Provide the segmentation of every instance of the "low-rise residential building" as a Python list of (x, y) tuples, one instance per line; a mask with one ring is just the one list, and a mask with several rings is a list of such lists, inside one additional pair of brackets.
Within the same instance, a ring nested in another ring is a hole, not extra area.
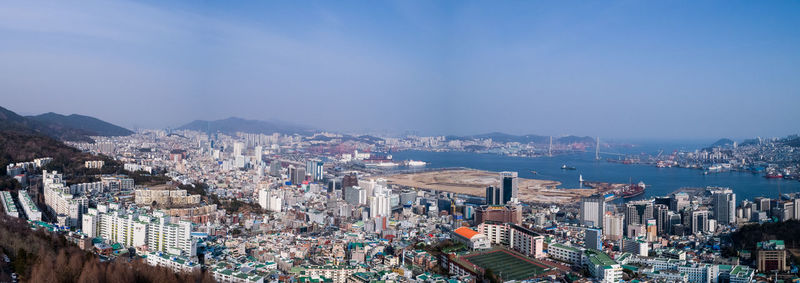
[(200, 271), (200, 264), (187, 258), (187, 257), (160, 252), (151, 252), (147, 254), (147, 263), (154, 266), (160, 266), (169, 268), (177, 272), (190, 273)]

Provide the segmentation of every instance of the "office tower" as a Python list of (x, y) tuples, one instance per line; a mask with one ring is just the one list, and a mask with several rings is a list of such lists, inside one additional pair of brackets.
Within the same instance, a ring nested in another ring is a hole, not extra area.
[(344, 193), (343, 197), (346, 202), (355, 206), (359, 205), (366, 204), (367, 195), (365, 190), (358, 186), (344, 187)]
[(297, 185), (292, 181), (294, 181), (293, 177), (297, 174), (296, 171), (296, 167), (293, 165), (289, 165), (287, 168), (287, 177), (292, 184), (295, 185)]
[(308, 172), (311, 176), (314, 181), (321, 181), (323, 178), (324, 172), (323, 168), (325, 163), (321, 161), (316, 159), (311, 159), (306, 162), (306, 172)]
[(243, 156), (244, 144), (240, 142), (239, 142), (235, 142), (233, 148), (233, 157)]
[(602, 238), (603, 234), (601, 229), (594, 229), (590, 228), (585, 230), (585, 235), (584, 240), (586, 249), (591, 249), (602, 250), (602, 245), (603, 243)]
[(500, 173), (502, 178), (503, 200), (503, 204), (511, 202), (513, 198), (514, 201), (518, 199), (518, 172), (510, 172), (506, 171)]
[(279, 160), (273, 160), (270, 164), (269, 171), (270, 169), (270, 175), (274, 177), (279, 177), (281, 174), (282, 168)]
[(690, 217), (691, 225), (691, 230), (692, 234), (697, 234), (709, 231), (710, 230), (708, 218), (709, 218), (709, 210), (696, 210), (690, 212), (691, 218)]
[(681, 214), (670, 211), (669, 210), (668, 215), (667, 235), (671, 235), (676, 234), (675, 231), (675, 227), (678, 226), (682, 226), (682, 221)]
[(656, 204), (654, 207), (654, 214), (656, 219), (656, 223), (657, 233), (661, 235), (668, 235), (669, 227), (670, 213), (674, 213), (669, 210), (668, 206), (661, 204)]
[(796, 198), (792, 200), (793, 204), (794, 211), (793, 216), (794, 214), (794, 219), (800, 219), (800, 198)]
[(288, 170), (290, 180), (293, 186), (294, 185), (298, 185), (302, 184), (305, 180), (306, 174), (305, 168), (296, 168), (290, 164), (289, 168), (289, 172)]
[(658, 232), (657, 228), (656, 219), (648, 219), (646, 225), (646, 237), (647, 241), (655, 241), (657, 238)]
[(600, 195), (593, 195), (595, 196), (585, 197), (581, 199), (580, 208), (580, 214), (579, 216), (580, 224), (590, 227), (603, 227), (603, 218), (605, 214), (605, 198)]
[(358, 186), (359, 184), (357, 175), (354, 173), (350, 174), (343, 177), (342, 182), (342, 186), (343, 188), (355, 186)]
[(647, 219), (653, 219), (653, 202), (650, 200), (642, 200), (638, 201), (634, 201), (626, 203), (626, 225), (637, 224), (646, 224)]
[(770, 198), (760, 197), (755, 197), (754, 201), (756, 205), (756, 209), (759, 211), (770, 213), (771, 209), (771, 200)]
[(736, 197), (732, 190), (728, 189), (721, 189), (712, 191), (712, 200), (714, 220), (715, 218), (719, 224), (727, 225), (736, 223), (736, 217), (735, 212), (736, 206)]
[(405, 191), (401, 192), (400, 197), (400, 204), (403, 205), (412, 205), (416, 203), (417, 193), (413, 191), (408, 190), (410, 191)]
[(670, 206), (670, 210), (677, 212), (679, 212), (690, 205), (689, 197), (688, 194), (684, 193), (685, 192), (681, 192), (672, 195), (671, 198)]
[(503, 197), (504, 197), (503, 188), (501, 187), (496, 187), (490, 186), (486, 188), (486, 204), (489, 205), (501, 205), (505, 204)]
[(607, 212), (603, 219), (604, 222), (603, 227), (603, 233), (606, 238), (612, 241), (617, 241), (623, 237), (624, 227), (624, 214), (615, 214), (611, 212)]
[(783, 201), (779, 203), (781, 209), (781, 213), (778, 216), (781, 221), (787, 221), (795, 218), (794, 212), (795, 210), (793, 201)]

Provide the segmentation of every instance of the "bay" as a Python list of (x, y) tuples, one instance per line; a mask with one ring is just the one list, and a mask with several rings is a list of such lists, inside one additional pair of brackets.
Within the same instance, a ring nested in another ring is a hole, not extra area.
[[(779, 189), (781, 193), (800, 192), (800, 182), (792, 180), (768, 179), (756, 174), (745, 172), (726, 172), (704, 175), (702, 170), (682, 168), (659, 168), (649, 165), (611, 163), (604, 159), (613, 156), (603, 156), (603, 160), (594, 160), (594, 152), (586, 152), (548, 157), (516, 157), (485, 153), (457, 152), (436, 152), (411, 150), (392, 152), (393, 160), (418, 160), (428, 162), (425, 168), (439, 168), (462, 167), (491, 171), (515, 171), (523, 178), (554, 180), (562, 183), (562, 188), (579, 188), (579, 175), (586, 181), (594, 181), (618, 183), (638, 182), (642, 180), (646, 185), (646, 191), (642, 198), (665, 196), (678, 189), (686, 187), (701, 188), (711, 186), (731, 188), (737, 195), (737, 201), (763, 196), (777, 198)], [(577, 170), (563, 170), (561, 165), (573, 166)], [(529, 171), (537, 171), (535, 175)]]

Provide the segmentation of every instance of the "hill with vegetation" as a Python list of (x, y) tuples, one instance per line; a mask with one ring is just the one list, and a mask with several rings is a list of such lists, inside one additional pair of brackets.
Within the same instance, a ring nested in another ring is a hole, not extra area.
[(132, 132), (126, 129), (103, 121), (92, 117), (73, 114), (73, 115), (66, 116), (54, 113), (50, 113), (34, 116), (24, 117), (10, 110), (0, 107), (0, 131), (10, 131), (27, 134), (38, 134), (45, 135), (60, 140), (83, 142), (94, 142), (89, 136), (115, 136), (132, 134)]
[[(112, 282), (116, 283), (133, 282), (215, 282), (209, 273), (198, 272), (190, 274), (178, 274), (167, 268), (151, 266), (139, 260), (132, 259), (127, 256), (121, 256), (111, 261), (101, 262), (97, 256), (89, 252), (79, 249), (75, 244), (68, 242), (64, 236), (46, 231), (42, 229), (32, 230), (26, 221), (0, 214), (0, 252), (10, 257), (10, 264), (0, 261), (0, 265), (8, 264), (19, 276), (22, 282)], [(0, 268), (0, 281), (10, 280), (10, 274), (5, 274), (6, 268)]]
[(70, 128), (84, 131), (91, 136), (125, 136), (133, 134), (133, 132), (127, 129), (101, 120), (93, 117), (75, 114), (69, 115), (63, 115), (51, 112), (34, 116), (27, 116), (27, 118), (44, 123), (53, 125), (57, 125), (64, 128)]

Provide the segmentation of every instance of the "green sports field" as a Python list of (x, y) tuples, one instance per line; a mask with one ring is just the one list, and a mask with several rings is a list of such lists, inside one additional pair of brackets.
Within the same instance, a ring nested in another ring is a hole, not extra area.
[(494, 250), (489, 252), (474, 254), (463, 257), (463, 259), (484, 269), (490, 269), (504, 280), (522, 280), (530, 278), (543, 273), (547, 267), (540, 264), (529, 259), (516, 255), (504, 250)]

